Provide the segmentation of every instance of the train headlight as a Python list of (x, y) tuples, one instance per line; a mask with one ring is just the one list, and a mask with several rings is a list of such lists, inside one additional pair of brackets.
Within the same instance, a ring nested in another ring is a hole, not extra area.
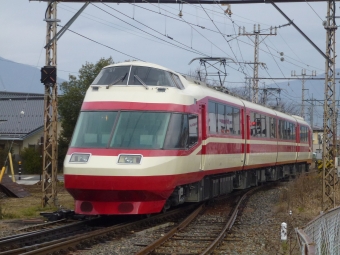
[(83, 154), (75, 153), (73, 154), (72, 154), (70, 159), (69, 162), (72, 163), (87, 163), (89, 159), (91, 154)]
[(140, 164), (142, 157), (142, 155), (120, 154), (118, 158), (118, 162), (116, 163), (123, 164)]

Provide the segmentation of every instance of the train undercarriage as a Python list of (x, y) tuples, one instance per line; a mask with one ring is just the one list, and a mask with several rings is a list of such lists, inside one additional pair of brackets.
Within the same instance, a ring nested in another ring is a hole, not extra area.
[(295, 164), (291, 164), (250, 170), (246, 171), (240, 171), (229, 173), (205, 176), (201, 181), (176, 187), (174, 191), (164, 205), (163, 211), (168, 209), (173, 206), (177, 206), (186, 202), (199, 202), (207, 200), (230, 193), (234, 190), (238, 190), (260, 185), (265, 182), (269, 182), (281, 180), (287, 180), (295, 178), (299, 174), (309, 171), (309, 164), (305, 163), (299, 163)]

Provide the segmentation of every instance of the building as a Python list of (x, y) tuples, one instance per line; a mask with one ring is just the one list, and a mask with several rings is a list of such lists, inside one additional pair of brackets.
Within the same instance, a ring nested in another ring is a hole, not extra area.
[[(0, 149), (11, 148), (12, 154), (13, 152), (14, 161), (19, 161), (20, 159), (19, 153), (24, 148), (28, 148), (30, 147), (37, 148), (41, 147), (41, 142), (43, 138), (44, 124), (44, 94), (29, 93), (7, 92), (0, 91)], [(60, 123), (58, 123), (58, 132), (60, 132)], [(0, 162), (1, 168), (3, 163), (4, 162)]]
[(322, 146), (323, 133), (324, 131), (322, 127), (315, 127), (314, 125), (313, 129), (313, 133), (312, 138), (313, 142), (312, 149), (313, 153), (321, 153), (323, 145)]

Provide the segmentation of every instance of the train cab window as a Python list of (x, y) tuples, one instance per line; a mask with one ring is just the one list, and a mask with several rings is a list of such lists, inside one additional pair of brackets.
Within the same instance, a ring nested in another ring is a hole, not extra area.
[(187, 115), (181, 114), (177, 113), (179, 114), (172, 114), (167, 133), (164, 146), (165, 149), (183, 149), (187, 147), (187, 145), (189, 134), (189, 125)]
[(132, 67), (129, 79), (129, 85), (142, 85), (142, 81), (145, 85), (154, 86), (166, 86), (175, 87), (176, 85), (174, 81), (172, 79), (170, 73), (164, 70), (149, 67), (137, 66), (132, 66)]
[(171, 117), (164, 144), (164, 149), (186, 149), (191, 147), (196, 144), (197, 144), (198, 140), (198, 119), (197, 115), (188, 114), (172, 113)]
[(107, 147), (112, 129), (118, 112), (98, 112), (81, 112), (75, 128), (75, 129), (71, 143), (71, 147), (90, 148), (88, 147), (96, 148), (100, 148)]
[(125, 112), (121, 112), (109, 147), (116, 148), (134, 148), (157, 149), (163, 148), (164, 140), (171, 113), (155, 112), (133, 111), (129, 111)]
[(125, 85), (127, 84), (128, 76), (130, 70), (130, 66), (118, 66), (116, 67), (109, 67), (102, 69), (95, 79), (92, 84), (101, 85)]
[(172, 73), (171, 74), (171, 75), (174, 81), (176, 86), (178, 87), (176, 88), (183, 89), (184, 89), (184, 86), (181, 81), (179, 77), (176, 75)]

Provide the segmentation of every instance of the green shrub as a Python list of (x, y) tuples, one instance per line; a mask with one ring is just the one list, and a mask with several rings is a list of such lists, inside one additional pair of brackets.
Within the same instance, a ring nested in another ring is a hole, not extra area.
[(20, 154), (22, 158), (23, 173), (26, 174), (37, 174), (41, 173), (42, 165), (42, 157), (40, 157), (40, 152), (34, 148), (24, 148), (20, 153)]

